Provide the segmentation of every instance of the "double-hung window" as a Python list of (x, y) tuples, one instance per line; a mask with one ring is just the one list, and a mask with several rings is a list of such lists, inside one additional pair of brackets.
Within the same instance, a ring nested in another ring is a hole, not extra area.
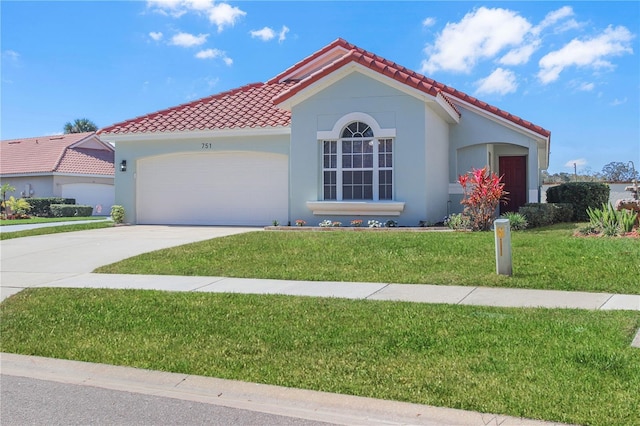
[(393, 199), (393, 138), (376, 138), (371, 128), (365, 123), (357, 121), (345, 126), (338, 140), (322, 140), (323, 170), (323, 194), (324, 200), (371, 200), (376, 201)]

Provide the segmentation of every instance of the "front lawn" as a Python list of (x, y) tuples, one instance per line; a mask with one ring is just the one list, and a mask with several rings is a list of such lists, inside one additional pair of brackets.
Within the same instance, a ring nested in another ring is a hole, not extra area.
[(0, 226), (21, 225), (34, 224), (45, 223), (64, 222), (75, 221), (98, 220), (105, 220), (107, 217), (93, 216), (87, 217), (72, 217), (52, 218), (48, 218), (34, 217), (27, 219), (20, 219), (0, 220)]
[(511, 278), (495, 274), (494, 234), (490, 232), (370, 232), (366, 231), (320, 232), (255, 232), (225, 237), (140, 255), (96, 270), (101, 273), (215, 276), (320, 281), (343, 281), (504, 287), (640, 294), (640, 241), (636, 238), (583, 238), (573, 236), (576, 225), (563, 225), (512, 233), (514, 274)]
[(403, 401), (587, 425), (637, 425), (640, 418), (640, 350), (629, 345), (640, 324), (638, 312), (498, 308), (280, 296), (90, 289), (27, 289), (0, 304), (0, 351), (128, 366)]
[(12, 231), (10, 232), (4, 231), (0, 233), (0, 240), (5, 240), (24, 237), (53, 234), (58, 233), (80, 231), (113, 227), (114, 223), (111, 221), (101, 221), (97, 222), (94, 222), (78, 224), (53, 226), (20, 231)]

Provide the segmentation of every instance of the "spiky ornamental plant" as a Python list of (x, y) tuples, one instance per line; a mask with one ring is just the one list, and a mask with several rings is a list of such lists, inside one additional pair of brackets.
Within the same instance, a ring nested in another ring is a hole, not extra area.
[(461, 202), (464, 206), (464, 215), (468, 216), (470, 220), (472, 229), (482, 231), (489, 230), (496, 215), (496, 210), (499, 204), (508, 193), (504, 190), (504, 183), (501, 182), (502, 178), (491, 172), (486, 167), (481, 169), (474, 169), (466, 174), (459, 176), (458, 181), (462, 187), (464, 196)]

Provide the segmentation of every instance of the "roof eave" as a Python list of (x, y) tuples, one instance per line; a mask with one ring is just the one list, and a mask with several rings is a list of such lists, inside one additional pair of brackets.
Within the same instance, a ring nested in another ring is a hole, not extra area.
[(174, 139), (179, 136), (182, 139), (194, 139), (209, 138), (232, 137), (255, 136), (262, 136), (267, 135), (271, 136), (284, 135), (288, 135), (292, 132), (289, 126), (277, 126), (273, 127), (251, 127), (239, 128), (217, 129), (190, 131), (164, 132), (126, 133), (105, 133), (100, 136), (108, 142), (116, 143), (123, 141), (140, 141), (153, 140)]

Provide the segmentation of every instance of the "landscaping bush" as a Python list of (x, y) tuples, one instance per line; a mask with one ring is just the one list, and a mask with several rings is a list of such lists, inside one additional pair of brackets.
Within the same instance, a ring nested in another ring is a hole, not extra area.
[(573, 205), (568, 203), (554, 203), (552, 204), (548, 204), (554, 207), (553, 211), (554, 216), (553, 221), (555, 223), (567, 222), (571, 222), (573, 218), (574, 210)]
[(548, 203), (568, 203), (572, 205), (574, 210), (572, 220), (575, 221), (588, 221), (589, 217), (587, 213), (588, 208), (596, 209), (604, 204), (608, 203), (610, 190), (609, 186), (603, 183), (591, 182), (571, 182), (548, 188), (546, 193)]
[(580, 231), (585, 234), (601, 234), (607, 236), (615, 236), (631, 232), (634, 227), (638, 214), (629, 210), (616, 211), (610, 203), (608, 204), (603, 204), (600, 209), (587, 208), (587, 213), (590, 220), (589, 226)]
[(566, 203), (526, 203), (525, 205), (519, 208), (519, 213), (525, 216), (528, 223), (528, 228), (538, 227), (551, 225), (555, 223), (565, 222), (569, 222), (573, 220), (573, 205)]
[(550, 225), (554, 223), (554, 209), (552, 204), (540, 203), (528, 203), (519, 208), (519, 213), (525, 217), (529, 228), (541, 227)]
[(119, 205), (113, 205), (111, 209), (110, 215), (115, 224), (119, 224), (124, 222), (125, 214), (125, 210), (123, 206)]
[(51, 217), (86, 217), (91, 216), (93, 211), (93, 207), (85, 205), (65, 204), (50, 204)]
[(526, 229), (528, 227), (528, 223), (526, 217), (520, 213), (508, 212), (500, 216), (501, 218), (509, 220), (511, 230), (517, 231)]
[(67, 205), (69, 204), (73, 205), (76, 201), (72, 198), (50, 197), (44, 198), (28, 198), (27, 201), (31, 206), (31, 210), (30, 211), (33, 216), (44, 217), (51, 217), (50, 205), (55, 204), (63, 204)]

